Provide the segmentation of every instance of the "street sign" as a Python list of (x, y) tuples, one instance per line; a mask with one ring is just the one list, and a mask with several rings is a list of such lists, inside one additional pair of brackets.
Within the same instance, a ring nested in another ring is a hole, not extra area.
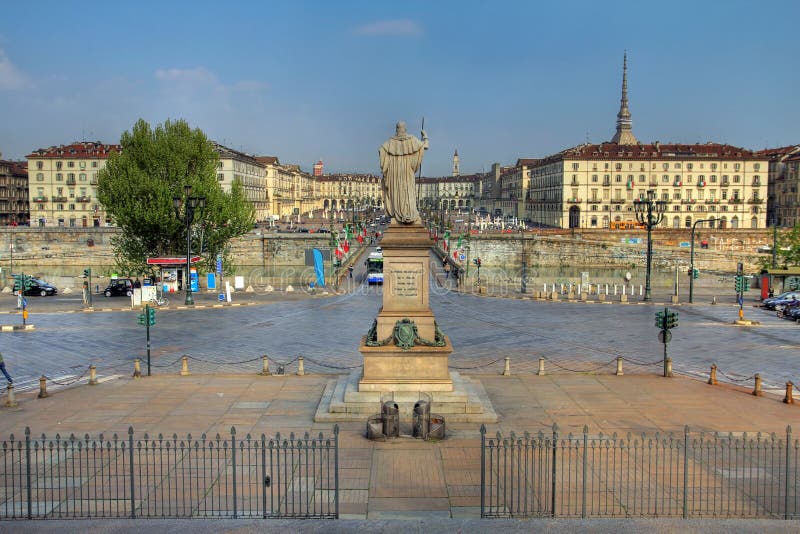
[(462, 255), (459, 255), (459, 259), (462, 261), (465, 261), (466, 257), (464, 254), (460, 254)]
[(222, 273), (222, 258), (220, 257), (218, 257), (216, 261), (216, 272), (218, 273)]
[(690, 242), (680, 242), (679, 245), (679, 247), (684, 248), (690, 248), (691, 245)]
[(665, 344), (670, 342), (672, 337), (671, 331), (667, 330), (661, 330), (658, 334), (658, 341)]

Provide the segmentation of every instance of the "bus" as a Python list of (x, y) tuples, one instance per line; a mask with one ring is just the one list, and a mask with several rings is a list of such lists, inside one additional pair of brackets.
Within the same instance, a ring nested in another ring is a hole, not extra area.
[(384, 277), (383, 274), (383, 257), (382, 252), (372, 252), (366, 260), (367, 274), (367, 278), (368, 284), (383, 284)]
[(645, 225), (636, 221), (610, 221), (610, 229), (615, 230), (625, 230), (646, 229)]

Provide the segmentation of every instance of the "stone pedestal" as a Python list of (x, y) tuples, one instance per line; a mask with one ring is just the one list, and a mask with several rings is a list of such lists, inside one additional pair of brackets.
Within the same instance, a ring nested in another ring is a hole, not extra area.
[[(374, 341), (379, 342), (380, 346), (369, 346), (367, 338), (363, 338), (359, 349), (364, 359), (364, 372), (359, 384), (359, 391), (452, 391), (453, 387), (448, 371), (448, 359), (453, 347), (445, 337), (441, 346), (431, 346), (436, 340), (435, 318), (429, 304), (430, 250), (432, 243), (426, 229), (420, 225), (400, 225), (390, 227), (381, 242), (384, 260), (383, 304), (376, 319), (377, 332)], [(398, 321), (411, 320), (416, 327), (417, 336), (411, 347), (403, 348), (393, 339)]]

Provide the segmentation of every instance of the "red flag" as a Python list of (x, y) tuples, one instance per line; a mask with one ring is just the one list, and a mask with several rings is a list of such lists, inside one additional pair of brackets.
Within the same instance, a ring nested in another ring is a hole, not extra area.
[(360, 244), (363, 243), (364, 239), (362, 235), (360, 233), (357, 238), (357, 239)]
[(366, 237), (367, 235), (367, 230), (365, 226), (363, 229), (363, 236)]
[(344, 242), (344, 252), (347, 253), (349, 252), (350, 248), (349, 242), (350, 241), (346, 240)]
[(454, 251), (453, 254), (454, 259), (457, 260), (458, 258), (458, 252), (456, 251)]
[(447, 240), (443, 240), (443, 241), (442, 245), (444, 250), (447, 251), (448, 249), (448, 244)]

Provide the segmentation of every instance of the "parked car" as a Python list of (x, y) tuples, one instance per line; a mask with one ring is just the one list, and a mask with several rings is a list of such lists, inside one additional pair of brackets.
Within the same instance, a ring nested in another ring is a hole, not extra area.
[(781, 304), (776, 305), (777, 316), (783, 318), (792, 319), (796, 310), (800, 309), (800, 301), (795, 298), (791, 298), (787, 303)]
[(29, 296), (52, 296), (57, 294), (57, 288), (42, 280), (34, 278), (30, 278), (30, 287), (24, 291), (24, 295)]
[(103, 293), (105, 297), (120, 296), (126, 296), (130, 297), (133, 293), (134, 284), (132, 280), (125, 278), (123, 279), (115, 279), (111, 280), (108, 286), (104, 289)]
[(765, 299), (761, 304), (767, 309), (774, 310), (777, 306), (781, 306), (791, 301), (793, 297), (796, 299), (800, 299), (800, 291), (788, 291), (773, 297)]

